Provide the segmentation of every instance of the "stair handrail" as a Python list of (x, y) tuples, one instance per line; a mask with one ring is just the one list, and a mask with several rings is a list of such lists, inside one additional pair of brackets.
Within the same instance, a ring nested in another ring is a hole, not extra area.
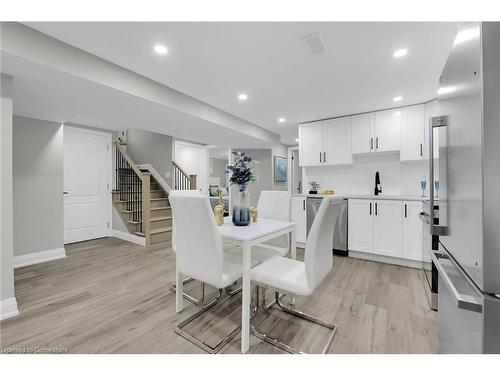
[(143, 174), (146, 173), (140, 170), (140, 169), (134, 162), (126, 152), (124, 149), (124, 145), (122, 144), (118, 141), (113, 142), (119, 151), (122, 155), (127, 161), (134, 171), (143, 182), (144, 179)]
[[(191, 174), (190, 174), (183, 169), (174, 159), (172, 162), (174, 166), (174, 175), (175, 173), (175, 169), (178, 169), (181, 174), (184, 178), (185, 180), (189, 182), (189, 185), (187, 190), (196, 190), (197, 186), (196, 185), (196, 179), (197, 175)], [(174, 183), (174, 187), (177, 191), (179, 186), (175, 186), (176, 184)], [(174, 178), (175, 180), (175, 175)]]
[(137, 166), (124, 149), (124, 145), (118, 141), (114, 141), (116, 148), (132, 169), (141, 182), (142, 188), (142, 208), (141, 212), (140, 219), (142, 223), (141, 227), (145, 240), (145, 244), (149, 246), (151, 239), (151, 229), (150, 220), (151, 216), (150, 209), (150, 184), (151, 172), (144, 172)]

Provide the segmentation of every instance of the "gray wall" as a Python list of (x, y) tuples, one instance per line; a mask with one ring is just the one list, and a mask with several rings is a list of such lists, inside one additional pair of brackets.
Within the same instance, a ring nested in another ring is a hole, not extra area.
[(222, 159), (210, 158), (210, 177), (219, 177), (220, 179), (220, 185), (225, 187), (226, 183), (226, 177), (224, 172), (226, 167), (228, 164), (228, 160), (226, 159)]
[[(171, 176), (172, 168), (172, 137), (170, 136), (151, 132), (135, 129), (127, 129), (127, 153), (137, 165), (146, 163), (151, 164), (170, 186), (172, 186), (172, 180)], [(171, 173), (169, 177), (167, 177), (167, 173)]]
[(13, 147), (14, 219), (14, 256), (64, 247), (63, 190), (63, 128), (61, 124), (36, 119), (14, 116)]
[(287, 183), (274, 183), (274, 164), (273, 157), (274, 155), (287, 156), (287, 151), (286, 146), (279, 146), (272, 149), (238, 149), (246, 154), (250, 155), (257, 163), (255, 167), (258, 178), (255, 182), (249, 185), (251, 205), (256, 207), (261, 190), (287, 190)]
[(0, 270), (0, 300), (3, 300), (14, 297), (13, 247), (13, 206), (12, 202), (13, 194), (12, 171), (12, 131), (13, 111), (12, 88), (12, 77), (0, 74), (1, 95), (0, 100), (1, 109), (0, 128), (0, 159), (1, 163), (0, 174)]

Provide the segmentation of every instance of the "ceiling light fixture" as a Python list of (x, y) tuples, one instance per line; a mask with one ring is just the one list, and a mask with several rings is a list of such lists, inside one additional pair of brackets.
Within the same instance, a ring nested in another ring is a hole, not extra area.
[(449, 87), (441, 87), (437, 90), (437, 94), (440, 95), (441, 95), (453, 92), (456, 90), (456, 87), (452, 86), (447, 86)]
[(167, 54), (168, 50), (164, 45), (162, 45), (158, 44), (154, 46), (154, 51), (159, 54), (163, 55)]
[(408, 50), (403, 48), (404, 49), (399, 49), (394, 52), (393, 55), (395, 58), (399, 58), (405, 56), (408, 52)]
[(403, 97), (401, 96), (397, 96), (393, 98), (394, 103), (395, 102), (399, 102), (403, 100)]
[(287, 120), (285, 118), (281, 117), (279, 118), (278, 119), (278, 120), (279, 123), (283, 123)]
[(241, 92), (238, 96), (238, 98), (240, 101), (244, 101), (247, 100), (248, 96), (246, 94), (242, 93)]
[(294, 140), (296, 141), (294, 142), (299, 142), (299, 138), (298, 138)]
[(457, 33), (456, 37), (453, 44), (454, 46), (463, 43), (479, 36), (480, 32), (479, 28), (468, 28), (470, 29), (465, 29)]

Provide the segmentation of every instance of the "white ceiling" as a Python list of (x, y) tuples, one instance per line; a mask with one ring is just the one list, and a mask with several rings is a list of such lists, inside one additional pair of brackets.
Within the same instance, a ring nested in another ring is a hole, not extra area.
[[(438, 78), (452, 44), (456, 29), (456, 23), (341, 23), (337, 22), (319, 23), (304, 22), (300, 23), (167, 23), (118, 22), (92, 23), (81, 22), (69, 23), (44, 22), (25, 24), (42, 32), (171, 87), (281, 135), (284, 143), (293, 144), (297, 134), (296, 123), (328, 117), (390, 107), (394, 105), (392, 98), (398, 94), (405, 98), (399, 105), (421, 102), (434, 98)], [(315, 32), (319, 33), (327, 52), (313, 56), (301, 38)], [(157, 42), (168, 46), (169, 52), (165, 57), (155, 54), (152, 48)], [(401, 59), (394, 59), (391, 53), (400, 48), (408, 48), (409, 54)], [(235, 98), (240, 91), (248, 94), (247, 102), (240, 102)], [(276, 119), (282, 115), (288, 121), (280, 125)]]
[(197, 118), (169, 108), (84, 79), (1, 52), (2, 72), (14, 76), (14, 111), (15, 115), (42, 119), (55, 122), (66, 122), (80, 124), (113, 130), (119, 130), (129, 128), (139, 128), (163, 134), (174, 135), (178, 138), (205, 144), (212, 144), (230, 147), (236, 145), (250, 148), (271, 146), (263, 141), (250, 136), (242, 137), (241, 133)]

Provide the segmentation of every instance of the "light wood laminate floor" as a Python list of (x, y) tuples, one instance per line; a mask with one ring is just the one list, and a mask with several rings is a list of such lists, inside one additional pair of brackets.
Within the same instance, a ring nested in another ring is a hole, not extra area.
[[(197, 307), (186, 301), (183, 314), (175, 314), (175, 295), (167, 288), (175, 280), (175, 257), (168, 242), (142, 247), (114, 238), (105, 238), (66, 246), (67, 258), (15, 270), (15, 288), (20, 315), (0, 322), (2, 348), (59, 348), (70, 353), (204, 353), (200, 349), (173, 332), (174, 326), (196, 311)], [(420, 270), (344, 257), (335, 256), (333, 270), (312, 297), (297, 297), (296, 307), (338, 324), (338, 333), (331, 353), (435, 353), (437, 344), (436, 312), (430, 311)], [(306, 352), (317, 352), (327, 337), (328, 330), (275, 311), (267, 316), (263, 315), (256, 321), (260, 329), (289, 342)], [(188, 327), (191, 332), (214, 343), (221, 337), (239, 324), (241, 319), (240, 296), (236, 296)], [(252, 336), (249, 353), (282, 353), (279, 349), (264, 343)], [(222, 353), (239, 353), (240, 341), (238, 334)], [(199, 293), (199, 284), (193, 282), (187, 289)]]

